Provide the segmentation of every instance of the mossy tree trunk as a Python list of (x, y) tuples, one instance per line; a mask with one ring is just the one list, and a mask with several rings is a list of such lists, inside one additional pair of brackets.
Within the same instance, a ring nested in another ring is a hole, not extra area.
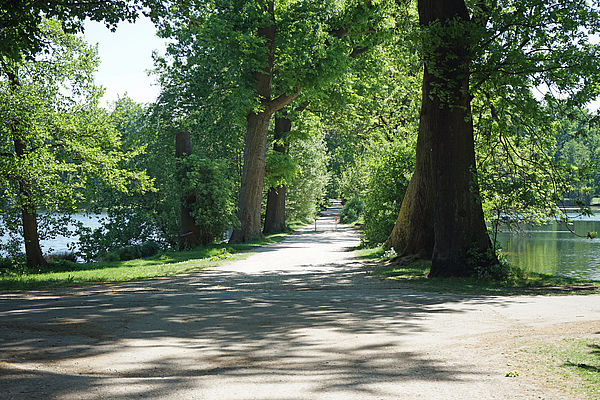
[(431, 258), (432, 262), (430, 276), (473, 276), (497, 263), (485, 224), (477, 180), (471, 112), (471, 98), (469, 90), (470, 56), (468, 48), (469, 38), (457, 35), (468, 35), (469, 13), (463, 0), (418, 0), (418, 7), (420, 24), (429, 35), (439, 35), (436, 40), (427, 41), (437, 45), (433, 48), (425, 48), (425, 61), (416, 168), (406, 193), (397, 222), (387, 244), (395, 248), (401, 255)]

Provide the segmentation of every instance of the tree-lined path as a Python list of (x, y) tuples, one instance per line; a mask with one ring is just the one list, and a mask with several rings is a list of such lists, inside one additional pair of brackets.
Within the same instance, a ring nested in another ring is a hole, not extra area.
[[(558, 337), (569, 332), (592, 337), (600, 332), (600, 296), (540, 297), (481, 297), (419, 293), (370, 276), (348, 249), (360, 243), (356, 232), (342, 225), (335, 230), (334, 217), (341, 210), (337, 204), (313, 225), (305, 227), (278, 244), (265, 247), (248, 258), (205, 273), (133, 283), (53, 291), (0, 294), (0, 399), (274, 399), (280, 400), (303, 399), (562, 399), (571, 397), (549, 387), (532, 372), (511, 363), (511, 351), (533, 336)], [(506, 378), (505, 371), (519, 369), (520, 377)]]

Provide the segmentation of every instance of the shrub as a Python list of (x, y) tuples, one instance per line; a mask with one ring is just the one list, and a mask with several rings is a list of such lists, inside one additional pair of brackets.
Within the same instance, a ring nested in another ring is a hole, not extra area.
[[(136, 245), (126, 246), (116, 250), (115, 253), (118, 257), (118, 260), (124, 261), (152, 256), (159, 252), (161, 248), (159, 244), (153, 241), (149, 241), (142, 244)], [(104, 260), (109, 262), (105, 255)]]
[(376, 244), (384, 242), (390, 234), (398, 216), (403, 198), (406, 191), (414, 164), (414, 148), (408, 143), (398, 142), (381, 149), (370, 165), (367, 191), (365, 195), (364, 226), (364, 234), (366, 242)]
[(181, 201), (187, 202), (194, 220), (202, 235), (200, 240), (204, 246), (219, 237), (230, 227), (239, 224), (236, 214), (236, 204), (234, 184), (225, 161), (201, 158), (195, 155), (190, 155), (181, 161), (179, 173), (181, 177)]
[(364, 211), (365, 205), (363, 200), (358, 197), (354, 197), (347, 201), (344, 205), (343, 209), (340, 213), (340, 222), (345, 224), (353, 222), (357, 220)]
[(57, 258), (50, 261), (49, 260), (47, 265), (40, 269), (40, 272), (56, 272), (73, 271), (78, 269), (81, 267), (76, 262), (67, 259)]
[(61, 260), (69, 261), (73, 263), (77, 262), (77, 257), (75, 253), (73, 252), (65, 251), (61, 252), (52, 253), (46, 257), (46, 261), (50, 263), (53, 262)]

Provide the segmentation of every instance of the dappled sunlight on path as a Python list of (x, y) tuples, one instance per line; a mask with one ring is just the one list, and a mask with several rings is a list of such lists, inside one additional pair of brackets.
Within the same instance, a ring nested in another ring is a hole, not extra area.
[[(205, 273), (140, 282), (56, 291), (0, 295), (0, 398), (31, 399), (90, 399), (113, 398), (180, 399), (342, 399), (537, 399), (541, 389), (526, 379), (505, 379), (506, 361), (498, 351), (481, 341), (487, 334), (508, 331), (525, 323), (539, 326), (583, 320), (600, 320), (600, 302), (597, 297), (511, 298), (426, 294), (404, 289), (366, 274), (349, 250), (359, 243), (357, 234), (346, 226), (335, 227), (334, 216), (339, 210), (339, 204), (317, 222), (317, 233), (311, 224), (281, 242), (261, 249), (254, 256)], [(560, 394), (544, 392), (544, 399), (563, 398)]]

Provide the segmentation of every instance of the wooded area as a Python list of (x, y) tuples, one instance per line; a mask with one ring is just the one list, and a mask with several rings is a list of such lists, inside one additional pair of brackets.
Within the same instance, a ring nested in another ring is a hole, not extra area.
[[(62, 232), (70, 214), (81, 211), (107, 213), (99, 229), (80, 228), (80, 255), (88, 261), (99, 260), (123, 246), (182, 250), (220, 240), (232, 229), (231, 243), (247, 242), (268, 233), (285, 231), (289, 220), (309, 220), (331, 198), (342, 198), (346, 203), (341, 222), (363, 221), (365, 244), (392, 247), (403, 260), (431, 259), (430, 276), (500, 277), (507, 272), (498, 259), (493, 231), (500, 224), (542, 221), (563, 216), (562, 205), (575, 205), (585, 212), (600, 192), (600, 134), (597, 114), (587, 107), (600, 93), (599, 3), (586, 1), (492, 0), (347, 1), (201, 0), (77, 2), (69, 1), (1, 2), (0, 11), (0, 213), (6, 229), (14, 240), (1, 245), (9, 264), (23, 262), (19, 243), (25, 244), (25, 263), (30, 267), (46, 264), (38, 240)], [(110, 29), (120, 20), (134, 20), (142, 11), (152, 18), (161, 37), (171, 39), (165, 56), (155, 58), (155, 72), (162, 90), (155, 104), (138, 104), (124, 97), (107, 110), (98, 105), (102, 90), (94, 85), (93, 74), (99, 62), (95, 50), (76, 35), (86, 18), (105, 22)]]

